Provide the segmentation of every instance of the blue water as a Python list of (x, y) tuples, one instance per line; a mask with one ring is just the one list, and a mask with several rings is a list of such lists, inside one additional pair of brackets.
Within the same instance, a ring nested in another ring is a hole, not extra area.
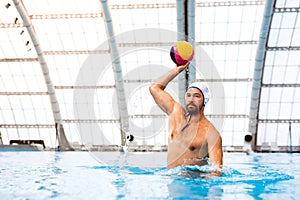
[[(129, 166), (124, 153), (115, 152), (111, 154), (106, 152), (113, 161), (102, 163), (89, 152), (0, 152), (0, 199), (106, 199), (229, 199), (286, 199), (300, 199), (300, 154), (286, 154), (270, 153), (246, 155), (241, 153), (225, 153), (223, 175), (219, 177), (215, 177), (208, 180), (201, 178), (201, 172), (197, 178), (197, 173), (193, 174), (193, 178), (183, 175), (182, 171), (194, 172), (195, 169), (179, 167), (168, 171), (164, 164), (164, 153), (153, 154), (148, 164), (143, 159), (140, 166), (136, 164)], [(131, 154), (130, 160), (136, 158), (137, 164), (141, 155), (145, 158), (149, 154)], [(196, 170), (204, 171), (210, 169), (207, 167), (200, 167)], [(159, 160), (152, 160), (159, 157)]]

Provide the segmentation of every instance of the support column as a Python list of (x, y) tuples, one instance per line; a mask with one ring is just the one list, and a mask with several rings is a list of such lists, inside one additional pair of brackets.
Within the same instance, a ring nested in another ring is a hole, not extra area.
[[(64, 130), (62, 125), (62, 121), (59, 104), (56, 95), (54, 87), (50, 76), (48, 67), (42, 50), (30, 18), (25, 7), (22, 2), (22, 1), (17, 0), (13, 0), (14, 4), (24, 23), (26, 27), (38, 57), (39, 62), (42, 70), (44, 79), (47, 87), (47, 91), (49, 95), (51, 105), (54, 119), (55, 123), (60, 125), (59, 138), (57, 134), (59, 145), (61, 150), (71, 150), (72, 148), (67, 139), (65, 135)], [(57, 129), (56, 132), (58, 131)]]
[(120, 61), (118, 50), (115, 39), (112, 21), (110, 14), (110, 12), (107, 1), (105, 0), (101, 0), (101, 6), (103, 14), (103, 16), (106, 28), (107, 36), (109, 42), (111, 54), (112, 64), (115, 75), (115, 81), (117, 93), (118, 101), (118, 107), (120, 115), (121, 143), (122, 146), (124, 146), (126, 142), (126, 134), (129, 130), (129, 121), (127, 105), (125, 92), (124, 89), (122, 70), (121, 66)]
[[(194, 35), (195, 33), (194, 28), (195, 22), (194, 17), (195, 19), (195, 4), (194, 0), (177, 0), (177, 40), (180, 41), (186, 41), (190, 42), (193, 46), (194, 48)], [(185, 103), (185, 93), (189, 84), (189, 83), (194, 82), (196, 78), (195, 65), (194, 60), (187, 69), (180, 74), (179, 73), (178, 79), (179, 97), (179, 101), (183, 106)]]
[(254, 71), (252, 91), (251, 98), (250, 112), (249, 131), (252, 135), (254, 138), (253, 146), (253, 150), (256, 150), (257, 136), (258, 123), (259, 113), (259, 106), (260, 102), (261, 88), (263, 76), (264, 65), (265, 63), (266, 51), (271, 23), (274, 11), (275, 0), (267, 0), (266, 3), (265, 7), (263, 20), (262, 25), (256, 57), (255, 67)]

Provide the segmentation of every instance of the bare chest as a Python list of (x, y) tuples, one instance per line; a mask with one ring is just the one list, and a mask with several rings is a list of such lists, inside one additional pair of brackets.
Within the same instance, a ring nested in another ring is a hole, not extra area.
[(198, 124), (190, 124), (184, 131), (180, 131), (175, 139), (176, 140), (191, 151), (198, 151), (201, 149), (206, 149), (207, 145), (206, 135), (207, 133), (207, 128), (199, 126)]

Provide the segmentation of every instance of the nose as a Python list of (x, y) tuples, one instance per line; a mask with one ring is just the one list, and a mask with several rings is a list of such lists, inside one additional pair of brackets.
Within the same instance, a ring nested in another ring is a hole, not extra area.
[(190, 96), (186, 98), (186, 101), (189, 102), (189, 103), (194, 101), (194, 97), (192, 96)]

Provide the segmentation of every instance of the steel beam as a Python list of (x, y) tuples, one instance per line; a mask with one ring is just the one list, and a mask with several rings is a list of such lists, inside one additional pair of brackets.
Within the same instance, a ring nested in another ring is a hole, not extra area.
[[(177, 40), (179, 41), (186, 40), (185, 34), (186, 20), (185, 22), (184, 12), (185, 14), (184, 8), (184, 4), (186, 0), (178, 0), (176, 1), (177, 17)], [(187, 86), (186, 79), (186, 75), (185, 70), (178, 75), (178, 96), (180, 104), (184, 105), (184, 97), (186, 89), (186, 84)]]
[[(188, 40), (192, 45), (195, 51), (195, 1), (193, 0), (188, 0), (187, 11), (189, 12), (185, 13), (188, 15)], [(188, 84), (189, 84), (196, 81), (196, 61), (194, 58), (189, 65), (188, 74)]]
[(255, 149), (256, 145), (256, 137), (258, 126), (259, 109), (261, 89), (262, 83), (263, 73), (266, 54), (266, 51), (269, 34), (272, 19), (274, 11), (275, 0), (267, 0), (265, 6), (264, 14), (263, 19), (260, 35), (258, 47), (256, 55), (256, 59), (253, 79), (253, 83), (251, 96), (250, 113), (249, 129), (248, 131), (253, 134), (252, 135), (254, 138), (253, 146), (254, 145), (253, 149)]
[(126, 132), (129, 132), (129, 121), (127, 105), (125, 92), (124, 89), (122, 70), (119, 56), (118, 49), (115, 39), (114, 31), (111, 17), (110, 12), (107, 1), (105, 0), (101, 0), (100, 2), (103, 15), (104, 23), (106, 27), (106, 31), (109, 45), (110, 45), (111, 56), (112, 60), (112, 64), (114, 71), (115, 75), (115, 79), (118, 101), (118, 107), (120, 115), (121, 139), (121, 145), (124, 146), (126, 142)]
[(38, 60), (40, 64), (43, 74), (49, 96), (53, 114), (55, 123), (57, 128), (56, 133), (57, 133), (57, 137), (60, 148), (60, 150), (72, 150), (72, 148), (67, 139), (65, 135), (64, 130), (62, 123), (62, 119), (60, 111), (59, 103), (58, 102), (53, 84), (50, 76), (48, 67), (39, 41), (30, 18), (25, 7), (22, 2), (22, 1), (17, 0), (13, 0), (15, 6), (23, 21), (28, 32), (36, 52), (38, 56)]

